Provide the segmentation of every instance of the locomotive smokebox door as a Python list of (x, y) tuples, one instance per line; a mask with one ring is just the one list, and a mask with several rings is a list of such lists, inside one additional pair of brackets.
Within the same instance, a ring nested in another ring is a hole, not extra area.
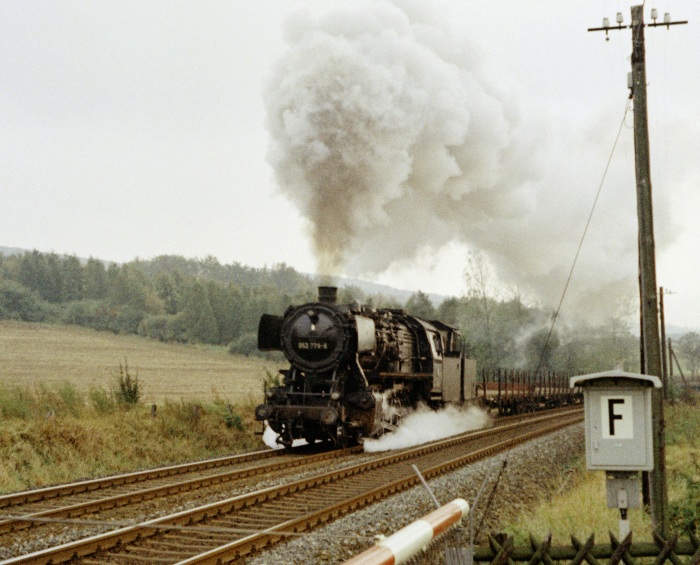
[(658, 377), (617, 371), (602, 372), (570, 378), (570, 388), (583, 387), (584, 401), (587, 469), (592, 470), (621, 471), (647, 471), (653, 469), (653, 449), (651, 396), (653, 388), (661, 388), (661, 383)]

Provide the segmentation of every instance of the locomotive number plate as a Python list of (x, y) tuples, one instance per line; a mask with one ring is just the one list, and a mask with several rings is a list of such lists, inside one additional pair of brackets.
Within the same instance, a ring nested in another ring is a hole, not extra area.
[(325, 350), (329, 349), (329, 345), (327, 342), (297, 341), (297, 349), (302, 350)]

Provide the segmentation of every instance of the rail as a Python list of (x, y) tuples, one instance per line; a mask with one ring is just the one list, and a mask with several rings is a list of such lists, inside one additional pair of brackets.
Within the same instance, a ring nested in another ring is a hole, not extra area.
[(60, 563), (90, 556), (91, 564), (107, 560), (111, 563), (127, 562), (136, 557), (146, 562), (158, 554), (162, 563), (215, 563), (239, 558), (322, 524), (417, 484), (419, 480), (411, 469), (411, 464), (418, 466), (425, 478), (430, 479), (512, 447), (517, 444), (583, 420), (582, 411), (578, 409), (567, 413), (541, 415), (477, 432), (473, 432), (384, 456), (344, 468), (170, 515), (6, 561), (7, 565), (34, 563)]

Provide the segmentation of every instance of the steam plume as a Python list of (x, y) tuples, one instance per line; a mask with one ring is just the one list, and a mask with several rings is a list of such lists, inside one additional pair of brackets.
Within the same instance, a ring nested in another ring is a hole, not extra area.
[(331, 274), (343, 266), (356, 264), (364, 271), (381, 272), (396, 258), (411, 257), (419, 245), (440, 245), (455, 237), (463, 237), (464, 225), (488, 223), (490, 218), (520, 213), (521, 187), (533, 171), (522, 165), (521, 131), (507, 101), (488, 89), (471, 68), (469, 52), (428, 17), (418, 4), (382, 1), (358, 1), (318, 12), (300, 13), (289, 26), (288, 38), (291, 48), (277, 70), (268, 90), (269, 128), (274, 141), (269, 153), (281, 186), (310, 221), (320, 272)]
[[(363, 274), (380, 273), (429, 249), (436, 251), (454, 242), (485, 251), (501, 279), (550, 304), (556, 303), (580, 237), (604, 160), (591, 139), (574, 138), (567, 132), (548, 132), (551, 137), (562, 134), (570, 147), (544, 146), (546, 126), (536, 125), (537, 114), (527, 123), (519, 116), (517, 100), (494, 85), (476, 48), (450, 31), (433, 7), (417, 0), (355, 0), (351, 3), (326, 2), (296, 13), (287, 26), (288, 52), (274, 71), (265, 94), (271, 142), (268, 159), (276, 171), (279, 186), (308, 219), (320, 274), (335, 275), (342, 271)], [(581, 257), (581, 288), (601, 298), (601, 309), (608, 312), (619, 291), (611, 294), (609, 289), (634, 280), (636, 240), (633, 226), (616, 211), (612, 238), (610, 229), (603, 229), (594, 255)], [(577, 172), (569, 164), (571, 154), (591, 156), (589, 163), (601, 163), (600, 169)], [(608, 286), (600, 288), (601, 273)], [(629, 205), (634, 219), (634, 201)]]

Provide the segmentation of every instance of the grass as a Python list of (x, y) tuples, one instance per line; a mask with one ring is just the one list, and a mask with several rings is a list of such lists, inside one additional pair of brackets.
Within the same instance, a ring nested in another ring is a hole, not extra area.
[[(142, 338), (74, 327), (0, 320), (0, 492), (10, 492), (91, 477), (263, 448), (258, 432), (260, 424), (253, 420), (253, 406), (261, 400), (264, 378), (278, 369), (275, 364), (261, 359), (231, 355), (223, 348), (162, 343)], [(124, 401), (123, 384), (133, 387), (138, 382), (138, 403), (131, 405)], [(153, 403), (157, 406), (155, 418), (151, 412)]]
[(252, 409), (248, 407), (231, 408), (221, 400), (206, 404), (183, 401), (178, 402), (166, 401), (153, 417), (149, 408), (143, 405), (127, 408), (116, 403), (108, 413), (100, 413), (85, 403), (61, 405), (57, 413), (53, 411), (43, 416), (35, 413), (28, 417), (5, 417), (0, 432), (0, 492), (9, 492), (144, 468), (178, 463), (262, 448), (261, 440), (253, 433), (259, 427), (252, 419)]
[[(166, 344), (141, 338), (74, 327), (0, 321), (0, 492), (10, 492), (91, 477), (245, 451), (263, 447), (258, 436), (259, 425), (253, 421), (253, 406), (260, 400), (264, 379), (274, 377), (277, 365), (258, 359), (230, 355), (222, 348)], [(587, 472), (583, 460), (554, 486), (560, 493), (525, 513), (505, 530), (524, 543), (530, 533), (541, 539), (551, 532), (556, 543), (567, 543), (571, 534), (585, 539), (593, 532), (598, 540), (606, 539), (607, 531), (618, 532), (619, 511), (606, 509), (604, 474)], [(677, 404), (667, 408), (667, 461), (670, 507), (675, 531), (694, 526), (697, 531), (700, 508), (700, 406)], [(131, 407), (120, 402), (115, 394), (125, 370), (139, 380), (141, 402)], [(649, 517), (640, 509), (629, 512), (633, 532), (650, 532)], [(156, 417), (151, 416), (150, 405), (156, 403)]]
[[(592, 533), (599, 542), (607, 541), (609, 531), (618, 536), (620, 515), (618, 509), (608, 509), (606, 503), (605, 473), (599, 471), (593, 472), (585, 470), (585, 457), (560, 482), (557, 494), (524, 513), (504, 530), (515, 537), (517, 545), (529, 543), (529, 534), (542, 541), (551, 532), (554, 544), (568, 544), (573, 533), (579, 540), (586, 540)], [(700, 407), (692, 404), (676, 404), (665, 407), (667, 448), (666, 453), (670, 530), (682, 534), (689, 530), (698, 533), (698, 521), (700, 517)], [(628, 512), (631, 531), (637, 533), (636, 540), (649, 539), (652, 528), (650, 515), (642, 509), (635, 509)]]

